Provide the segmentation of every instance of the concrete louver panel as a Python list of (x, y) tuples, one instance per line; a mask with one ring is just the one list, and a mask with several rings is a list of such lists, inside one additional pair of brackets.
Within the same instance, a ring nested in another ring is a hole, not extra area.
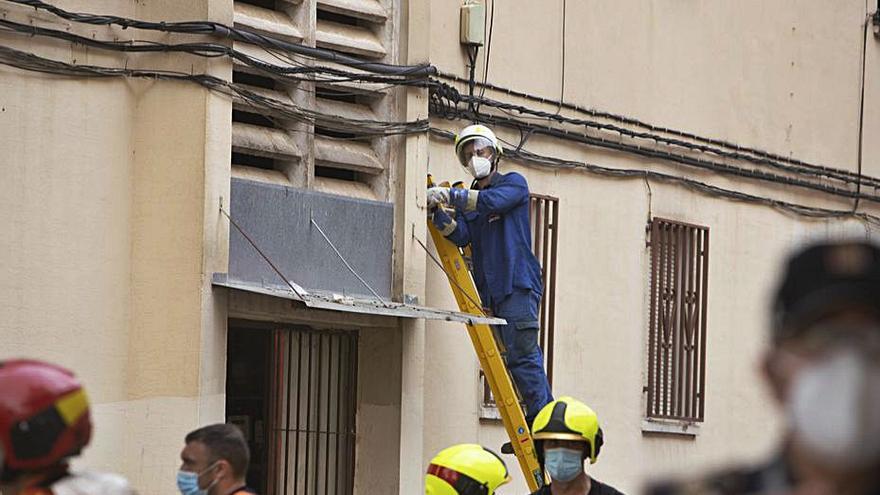
[(330, 21), (318, 19), (316, 29), (316, 46), (371, 58), (382, 58), (386, 56), (386, 51), (379, 38), (372, 30), (364, 27), (348, 25)]
[(369, 143), (347, 140), (349, 141), (339, 140), (315, 135), (315, 160), (317, 164), (375, 175), (382, 173), (384, 168), (377, 155)]
[(299, 42), (303, 40), (303, 35), (288, 15), (282, 12), (267, 9), (239, 2), (234, 2), (234, 26), (244, 28), (266, 35), (283, 38), (289, 41)]
[(283, 160), (293, 160), (301, 157), (301, 153), (294, 140), (286, 131), (237, 122), (232, 122), (232, 152)]
[[(238, 83), (238, 85), (247, 90), (263, 97), (271, 99), (287, 105), (295, 105), (295, 101), (287, 94), (282, 92)], [(270, 115), (285, 118), (289, 118), (282, 112), (271, 109), (265, 108), (256, 109), (238, 94), (233, 94), (233, 108), (240, 111)]]
[(374, 0), (317, 0), (318, 8), (325, 11), (332, 12), (366, 20), (372, 22), (379, 23), (383, 23), (387, 20), (388, 14), (378, 1)]
[[(372, 99), (376, 99), (384, 97), (388, 88), (387, 83), (375, 83), (360, 81), (335, 81), (331, 83), (317, 83), (318, 87), (329, 89), (336, 91), (342, 91), (346, 93), (361, 95)], [(349, 67), (342, 66), (338, 64), (328, 63), (322, 61), (319, 66), (340, 69), (348, 72), (352, 72), (357, 74), (362, 72)]]
[(345, 102), (333, 100), (326, 98), (321, 98), (319, 93), (319, 97), (316, 100), (316, 110), (320, 113), (328, 115), (333, 115), (349, 119), (360, 120), (376, 120), (376, 116), (370, 107), (366, 105)]

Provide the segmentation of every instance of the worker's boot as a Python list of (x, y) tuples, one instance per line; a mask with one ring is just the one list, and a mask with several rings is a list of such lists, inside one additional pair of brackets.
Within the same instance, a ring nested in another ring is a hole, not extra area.
[(504, 442), (506, 443), (502, 444), (501, 449), (500, 448), (502, 454), (513, 454), (515, 453), (511, 442)]

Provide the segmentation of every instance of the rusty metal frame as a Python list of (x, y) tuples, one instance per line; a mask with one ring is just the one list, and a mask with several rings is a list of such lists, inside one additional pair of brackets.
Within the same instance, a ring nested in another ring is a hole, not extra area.
[(553, 373), (555, 325), (556, 316), (555, 303), (556, 296), (557, 260), (558, 227), (559, 215), (559, 199), (554, 197), (536, 194), (530, 194), (530, 221), (532, 225), (532, 243), (533, 252), (541, 265), (544, 290), (539, 315), (540, 327), (539, 342), (545, 358), (545, 367), (548, 379), (552, 387)]
[[(553, 379), (554, 345), (556, 316), (555, 306), (557, 275), (557, 257), (559, 210), (559, 199), (548, 195), (530, 194), (529, 208), (532, 243), (532, 251), (538, 260), (542, 270), (542, 280), (544, 291), (539, 310), (539, 320), (540, 324), (539, 343), (543, 353), (548, 380), (552, 387)], [(494, 399), (481, 379), (481, 419), (500, 419), (499, 415), (492, 410), (496, 407)]]
[(648, 341), (648, 381), (644, 389), (647, 394), (647, 407), (646, 414), (648, 418), (701, 422), (704, 418), (705, 404), (706, 335), (709, 250), (709, 228), (655, 217), (650, 223), (649, 244), (651, 257), (649, 330)]

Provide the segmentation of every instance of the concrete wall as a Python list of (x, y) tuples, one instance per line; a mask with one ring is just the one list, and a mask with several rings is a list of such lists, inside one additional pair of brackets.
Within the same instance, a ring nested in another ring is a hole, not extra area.
[[(778, 437), (780, 423), (755, 367), (764, 343), (768, 299), (782, 255), (806, 238), (844, 235), (877, 236), (858, 221), (809, 220), (759, 206), (710, 197), (663, 183), (602, 178), (581, 172), (527, 166), (507, 160), (501, 169), (525, 174), (533, 192), (560, 197), (555, 377), (554, 394), (580, 397), (597, 411), (606, 433), (606, 447), (591, 473), (627, 492), (635, 491), (649, 477), (759, 457), (770, 450)], [(683, 2), (656, 0), (648, 2), (566, 2), (565, 101), (831, 166), (856, 171), (862, 25), (866, 11), (865, 2)], [(650, 262), (645, 230), (649, 215), (710, 226), (706, 414), (697, 437), (643, 435)], [(506, 438), (500, 426), (478, 421), (477, 360), (460, 325), (428, 322), (425, 371), (432, 384), (425, 397), (424, 465), (435, 452), (453, 443), (475, 441), (497, 449)], [(550, 2), (497, 2), (488, 82), (556, 100), (562, 91), (562, 0)], [(664, 171), (739, 190), (822, 207), (848, 209), (853, 203), (789, 188), (721, 177), (669, 164), (535, 136), (524, 147), (538, 153), (610, 166)], [(466, 59), (458, 43), (458, 0), (431, 1), (430, 17), (416, 21), (431, 32), (431, 60), (440, 70), (465, 76)], [(880, 125), (872, 110), (880, 99), (877, 72), (880, 43), (870, 34), (867, 41), (866, 127), (863, 171), (876, 176), (880, 148), (868, 131)], [(463, 179), (448, 141), (431, 138), (428, 169), (437, 178)], [(429, 305), (454, 308), (448, 282), (429, 262), (426, 289)], [(513, 456), (508, 459), (517, 480), (501, 493), (522, 493), (525, 487)], [(487, 91), (487, 96), (553, 112), (557, 109)], [(455, 131), (469, 122), (432, 119), (432, 125)], [(520, 135), (501, 129), (502, 138), (517, 144)], [(876, 206), (862, 201), (863, 210), (877, 212)], [(483, 49), (476, 74), (483, 74)]]
[[(223, 404), (226, 318), (222, 300), (211, 296), (210, 273), (225, 270), (227, 231), (217, 211), (221, 196), (229, 198), (229, 101), (191, 84), (141, 80), (64, 78), (1, 67), (0, 72), (0, 143), (5, 151), (0, 158), (0, 192), (3, 215), (0, 225), (0, 290), (3, 294), (0, 357), (24, 356), (55, 361), (74, 370), (84, 382), (91, 399), (96, 434), (80, 465), (122, 472), (141, 493), (175, 493), (174, 475), (184, 434), (198, 425), (223, 420)], [(68, 62), (119, 67), (143, 67), (230, 76), (229, 62), (159, 55), (126, 58), (44, 39), (2, 34), (2, 44)], [(232, 6), (206, 0), (193, 2), (62, 2), (61, 6), (70, 10), (106, 13), (151, 20), (209, 19), (230, 23)], [(10, 4), (1, 6), (6, 18), (66, 29), (69, 25), (53, 16)], [(112, 28), (71, 25), (69, 31), (102, 39), (127, 38), (129, 34)], [(175, 41), (172, 36), (138, 32), (138, 37)]]

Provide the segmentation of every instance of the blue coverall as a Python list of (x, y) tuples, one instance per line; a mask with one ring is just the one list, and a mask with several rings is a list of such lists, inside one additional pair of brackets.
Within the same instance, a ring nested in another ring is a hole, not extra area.
[(526, 179), (518, 173), (513, 172), (505, 174), (495, 173), (487, 187), (479, 191), (475, 203), (472, 191), (454, 188), (450, 190), (450, 204), (456, 209), (455, 220), (440, 208), (433, 215), (433, 224), (460, 248), (470, 243), (472, 247), (474, 279), (483, 304), (491, 310), (493, 315), (503, 318), (509, 323), (495, 327), (506, 349), (506, 361), (511, 374), (526, 404), (526, 418), (530, 426), (542, 407), (553, 400), (543, 364), (543, 357), (538, 342), (539, 325), (538, 309), (542, 293), (541, 268), (531, 249), (531, 236), (529, 224), (529, 191)]

